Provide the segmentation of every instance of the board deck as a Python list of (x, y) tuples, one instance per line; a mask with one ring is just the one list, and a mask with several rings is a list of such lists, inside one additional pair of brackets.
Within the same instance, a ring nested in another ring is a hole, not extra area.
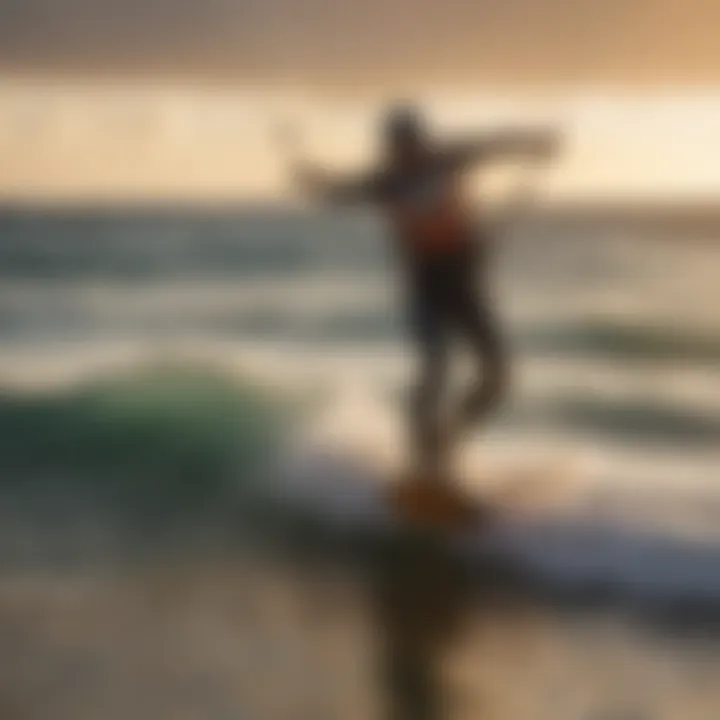
[(391, 483), (385, 488), (384, 501), (398, 521), (450, 530), (475, 528), (479, 530), (488, 525), (497, 515), (498, 509), (489, 502), (465, 492), (455, 483), (429, 478), (402, 478)]

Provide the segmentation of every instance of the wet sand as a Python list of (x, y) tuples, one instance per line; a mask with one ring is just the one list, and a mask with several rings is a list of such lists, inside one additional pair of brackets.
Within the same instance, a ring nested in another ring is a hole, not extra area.
[(313, 719), (582, 720), (714, 720), (720, 713), (720, 625), (712, 617), (652, 618), (640, 608), (606, 604), (597, 598), (567, 601), (516, 582), (497, 568), (471, 575), (438, 547), (397, 544), (368, 563), (326, 562), (307, 554), (199, 549), (124, 560), (5, 569), (0, 584), (0, 716), (5, 720), (91, 720), (181, 718)]

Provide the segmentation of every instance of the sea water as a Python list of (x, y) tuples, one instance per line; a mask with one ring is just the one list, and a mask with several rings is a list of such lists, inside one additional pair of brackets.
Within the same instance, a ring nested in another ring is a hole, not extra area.
[[(488, 483), (519, 463), (562, 476), (563, 518), (601, 518), (603, 530), (571, 548), (565, 536), (546, 543), (557, 552), (530, 559), (540, 566), (574, 549), (568, 565), (593, 569), (593, 582), (559, 601), (541, 580), (501, 580), (481, 562), (475, 573), (442, 547), (396, 544), (323, 561), (285, 555), (307, 528), (281, 532), (288, 515), (269, 513), (260, 500), (290, 446), (391, 458), (402, 448), (404, 399), (414, 371), (392, 255), (376, 218), (256, 206), (212, 209), (3, 210), (0, 214), (0, 455), (2, 494), (0, 616), (3, 717), (59, 718), (156, 717), (389, 717), (605, 718), (716, 718), (720, 707), (712, 593), (720, 556), (716, 546), (720, 522), (720, 317), (717, 311), (720, 229), (581, 221), (572, 225), (540, 219), (514, 227), (498, 241), (492, 287), (513, 360), (511, 398), (496, 419), (470, 439), (464, 458), (466, 477)], [(256, 540), (265, 525), (279, 537), (274, 551)], [(639, 586), (644, 593), (612, 593), (616, 584)], [(234, 533), (245, 525), (254, 527), (253, 541)], [(322, 534), (317, 542), (332, 551), (335, 540)], [(198, 526), (189, 542), (181, 530)]]

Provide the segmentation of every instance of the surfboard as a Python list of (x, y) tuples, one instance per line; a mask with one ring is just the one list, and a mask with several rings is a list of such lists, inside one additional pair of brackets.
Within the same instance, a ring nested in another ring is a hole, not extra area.
[(450, 478), (415, 477), (409, 476), (392, 482), (385, 488), (384, 501), (398, 521), (442, 529), (453, 530), (473, 528), (481, 529), (498, 516), (498, 509), (489, 502), (467, 492)]
[(487, 560), (521, 572), (528, 580), (559, 591), (580, 592), (602, 592), (654, 604), (686, 602), (716, 608), (720, 600), (720, 580), (717, 575), (718, 549), (712, 543), (676, 536), (652, 528), (621, 521), (595, 508), (591, 492), (576, 492), (577, 477), (560, 472), (557, 465), (493, 468), (486, 471), (493, 481), (492, 486), (477, 490), (462, 486), (459, 492), (471, 494), (470, 504), (482, 504), (491, 511), (490, 521), (434, 525), (424, 516), (409, 519), (394, 508), (389, 498), (393, 475), (376, 473), (366, 455), (312, 453), (308, 456), (292, 458), (278, 477), (274, 493), (287, 513), (312, 519), (314, 525), (322, 528), (324, 541), (328, 546), (349, 536), (358, 540), (370, 540), (370, 546), (401, 539), (410, 526), (430, 529), (448, 551), (480, 566)]
[(331, 523), (333, 518), (347, 525), (401, 530), (403, 526), (425, 527), (463, 535), (479, 535), (499, 525), (540, 518), (553, 512), (573, 499), (573, 483), (570, 473), (558, 463), (542, 465), (487, 466), (483, 472), (458, 472), (447, 478), (420, 477), (390, 468), (380, 459), (361, 451), (355, 454), (346, 451), (339, 453), (315, 454), (298, 458), (293, 465), (289, 483), (282, 490), (284, 498), (325, 516)]
[(569, 502), (573, 497), (572, 481), (566, 468), (557, 464), (551, 467), (520, 466), (488, 469), (491, 480), (459, 474), (442, 478), (407, 476), (389, 483), (384, 494), (384, 501), (398, 521), (441, 528), (451, 531), (488, 531), (494, 524), (506, 522), (521, 516), (530, 517), (543, 515)]

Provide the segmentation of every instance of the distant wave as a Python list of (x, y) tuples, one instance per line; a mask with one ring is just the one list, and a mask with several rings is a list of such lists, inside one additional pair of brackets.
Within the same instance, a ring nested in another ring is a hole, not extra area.
[(720, 337), (713, 334), (703, 334), (682, 329), (635, 324), (619, 323), (599, 320), (554, 327), (537, 328), (523, 335), (523, 344), (535, 354), (570, 355), (626, 360), (639, 360), (656, 362), (688, 362), (720, 365)]
[(311, 268), (341, 266), (378, 268), (383, 256), (380, 243), (368, 242), (375, 234), (368, 218), (335, 213), (302, 212), (290, 209), (255, 210), (251, 209), (199, 212), (172, 210), (117, 212), (90, 211), (25, 212), (0, 209), (0, 278), (66, 279), (70, 278), (137, 279), (164, 277), (254, 277), (265, 274), (281, 275)]

